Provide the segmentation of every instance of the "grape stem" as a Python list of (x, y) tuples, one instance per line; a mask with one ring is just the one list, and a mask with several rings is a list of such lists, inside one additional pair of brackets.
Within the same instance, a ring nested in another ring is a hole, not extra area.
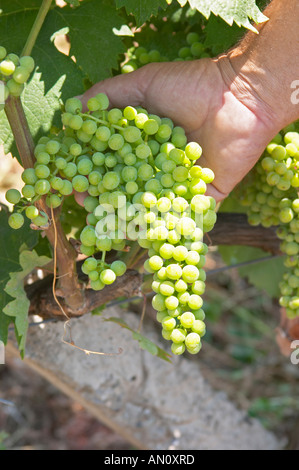
[(51, 6), (52, 2), (52, 0), (43, 0), (43, 1), (39, 9), (37, 16), (30, 32), (24, 47), (21, 55), (24, 56), (30, 56), (38, 35), (41, 29), (47, 14)]
[(115, 124), (112, 124), (107, 121), (103, 120), (102, 120), (91, 115), (86, 113), (80, 113), (79, 111), (78, 115), (82, 117), (86, 117), (92, 120), (93, 120), (98, 123), (106, 126), (110, 125), (112, 127), (118, 130), (123, 130), (124, 128)]

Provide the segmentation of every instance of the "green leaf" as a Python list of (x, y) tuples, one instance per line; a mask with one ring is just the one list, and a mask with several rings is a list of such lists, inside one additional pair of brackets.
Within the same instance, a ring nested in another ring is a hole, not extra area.
[[(225, 22), (231, 25), (235, 22), (238, 26), (247, 28), (252, 31), (257, 32), (256, 28), (249, 22), (252, 20), (258, 24), (267, 21), (268, 19), (260, 10), (256, 4), (256, 0), (228, 0), (224, 2), (223, 0), (188, 0), (190, 7), (197, 10), (208, 19), (212, 13), (216, 16), (220, 16)], [(182, 7), (186, 4), (186, 0), (178, 0), (178, 1)]]
[(129, 327), (123, 319), (115, 317), (110, 317), (105, 319), (105, 321), (110, 321), (115, 323), (124, 328), (128, 329), (132, 333), (132, 337), (139, 342), (139, 346), (143, 349), (148, 351), (149, 353), (162, 359), (170, 363), (170, 355), (150, 340), (136, 331)]
[[(31, 54), (35, 61), (39, 71), (45, 84), (45, 92), (53, 88), (58, 81), (64, 76), (63, 88), (61, 92), (63, 101), (68, 97), (83, 93), (84, 88), (83, 85), (83, 76), (82, 72), (72, 59), (59, 51), (57, 49), (54, 44), (54, 40), (57, 32), (67, 26), (63, 20), (59, 15), (60, 8), (57, 7), (49, 12), (39, 34), (35, 45)], [(3, 13), (0, 17), (0, 44), (6, 47), (7, 51), (19, 54), (21, 53), (37, 14), (41, 3), (40, 1), (33, 1), (31, 7), (29, 1), (21, 3), (15, 0), (4, 0), (0, 3), (3, 9)]]
[(4, 210), (0, 210), (0, 243), (1, 247), (0, 262), (0, 340), (6, 343), (7, 340), (8, 326), (13, 321), (2, 312), (6, 306), (13, 298), (5, 292), (4, 289), (9, 279), (9, 273), (12, 272), (20, 271), (21, 269), (19, 262), (19, 250), (25, 244), (30, 250), (36, 245), (38, 238), (38, 234), (30, 229), (29, 222), (25, 222), (24, 226), (18, 230), (11, 229), (8, 224), (8, 218), (9, 214)]
[(211, 15), (205, 29), (206, 38), (204, 43), (206, 47), (212, 48), (216, 46), (222, 52), (228, 49), (237, 43), (241, 39), (245, 32), (245, 29), (240, 27), (235, 23), (230, 26), (223, 20), (219, 17), (214, 16), (216, 15)]
[(22, 270), (15, 272), (10, 272), (8, 281), (4, 289), (7, 294), (14, 299), (7, 304), (3, 311), (8, 316), (14, 318), (15, 329), (19, 348), (22, 356), (24, 356), (26, 338), (28, 326), (28, 314), (30, 303), (27, 297), (24, 287), (24, 280), (29, 273), (37, 267), (41, 267), (50, 262), (52, 259), (45, 256), (40, 256), (34, 251), (25, 250), (21, 252), (19, 259), (19, 263)]
[(82, 4), (79, 8), (74, 9), (67, 7), (55, 9), (50, 13), (59, 15), (57, 22), (60, 20), (61, 26), (69, 26), (69, 37), (71, 45), (70, 56), (74, 56), (78, 65), (86, 76), (94, 83), (112, 75), (112, 70), (118, 68), (118, 57), (125, 52), (121, 38), (112, 31), (115, 27), (118, 31), (123, 25), (123, 19), (118, 13), (114, 7), (109, 5), (103, 0), (95, 0)]
[[(60, 103), (61, 89), (65, 79), (63, 76), (52, 89), (45, 93), (45, 86), (40, 73), (36, 72), (29, 83), (26, 85), (21, 98), (25, 113), (31, 133), (35, 141), (42, 135), (48, 133), (53, 124), (60, 125), (60, 117), (59, 112), (61, 105)], [(18, 153), (14, 144), (14, 138), (4, 111), (0, 112), (0, 142), (4, 144), (4, 149), (6, 153), (12, 151), (13, 155), (18, 157)]]
[(224, 261), (228, 266), (253, 260), (263, 259), (261, 262), (250, 264), (247, 265), (238, 269), (240, 275), (247, 278), (250, 283), (259, 289), (265, 291), (271, 297), (276, 298), (280, 297), (279, 284), (286, 269), (283, 263), (284, 257), (276, 257), (272, 258), (269, 254), (269, 259), (265, 260), (264, 259), (266, 255), (264, 251), (256, 248), (239, 246), (219, 246), (218, 250)]
[(151, 16), (156, 16), (161, 8), (165, 10), (168, 6), (166, 0), (145, 0), (147, 1), (141, 0), (115, 0), (117, 8), (125, 7), (127, 14), (133, 14), (135, 17), (137, 26), (141, 25), (145, 22), (150, 19)]

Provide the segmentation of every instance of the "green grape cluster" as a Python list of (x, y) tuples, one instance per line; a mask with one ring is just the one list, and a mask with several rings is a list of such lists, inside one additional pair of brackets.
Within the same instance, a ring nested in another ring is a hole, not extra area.
[(241, 202), (247, 209), (249, 223), (253, 225), (261, 224), (265, 227), (275, 226), (277, 235), (281, 241), (280, 250), (286, 255), (284, 263), (287, 269), (279, 286), (281, 294), (279, 301), (281, 306), (285, 307), (289, 318), (299, 317), (299, 199), (298, 195), (299, 181), (299, 135), (294, 124), (281, 132), (270, 142), (261, 158), (252, 172), (252, 182), (245, 189), (241, 198)]
[[(147, 64), (155, 62), (168, 62), (172, 60), (170, 58), (162, 54), (156, 49), (152, 49), (148, 50), (145, 46), (140, 45), (136, 47), (132, 46), (127, 53), (127, 60), (121, 65), (120, 70), (123, 74), (131, 72)], [(175, 61), (182, 61), (193, 60), (203, 58), (212, 57), (212, 51), (203, 44), (200, 39), (200, 35), (196, 32), (189, 32), (186, 36), (185, 42), (177, 51)]]
[(8, 221), (12, 228), (19, 228), (24, 222), (23, 211), (33, 224), (42, 227), (48, 223), (47, 216), (36, 209), (36, 202), (42, 197), (50, 209), (65, 208), (61, 213), (66, 217), (61, 221), (67, 224), (69, 215), (77, 221), (78, 211), (71, 212), (72, 204), (67, 204), (68, 199), (75, 201), (73, 193), (82, 197), (86, 217), (78, 223), (81, 253), (86, 257), (81, 270), (88, 276), (90, 287), (95, 290), (101, 290), (126, 272), (127, 265), (120, 259), (108, 264), (105, 255), (112, 250), (122, 253), (133, 243), (138, 243), (141, 248), (147, 250), (148, 258), (144, 264), (145, 271), (152, 274), (152, 287), (155, 294), (152, 302), (162, 326), (163, 337), (172, 341), (173, 354), (182, 354), (186, 348), (192, 355), (199, 351), (205, 330), (202, 294), (205, 289), (205, 256), (208, 250), (203, 240), (204, 234), (212, 229), (216, 221), (215, 200), (205, 194), (208, 184), (214, 180), (214, 172), (197, 164), (203, 150), (198, 143), (188, 142), (183, 127), (175, 126), (172, 120), (148, 113), (145, 109), (128, 106), (123, 110), (116, 108), (109, 109), (109, 99), (102, 92), (87, 101), (87, 111), (83, 113), (81, 100), (72, 97), (66, 101), (62, 117), (62, 129), (56, 134), (41, 137), (35, 148), (36, 161), (34, 167), (25, 169), (22, 175), (24, 185), (21, 192), (11, 188), (6, 195), (7, 199), (15, 208)]
[(16, 97), (20, 96), (24, 88), (24, 85), (28, 80), (35, 66), (33, 58), (29, 56), (20, 57), (13, 53), (8, 54), (6, 50), (3, 46), (0, 46), (0, 79), (1, 83), (0, 84), (3, 88), (0, 89), (1, 93), (0, 95), (1, 99), (0, 106), (0, 110), (4, 108), (4, 104), (9, 95)]

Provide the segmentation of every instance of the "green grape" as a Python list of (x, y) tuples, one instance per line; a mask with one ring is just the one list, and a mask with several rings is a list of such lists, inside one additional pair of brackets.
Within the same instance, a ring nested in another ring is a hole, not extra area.
[(129, 126), (123, 130), (123, 135), (125, 140), (130, 143), (134, 143), (138, 141), (140, 139), (141, 135), (140, 129), (137, 128), (133, 126)]
[(171, 346), (171, 350), (173, 354), (178, 355), (182, 355), (185, 351), (186, 348), (184, 342), (180, 343), (177, 343), (173, 342), (173, 344)]
[(28, 218), (32, 220), (32, 219), (36, 218), (39, 214), (39, 210), (34, 206), (33, 205), (31, 206), (27, 206), (25, 210), (25, 213)]
[(16, 83), (20, 84), (24, 84), (28, 79), (30, 75), (30, 72), (23, 66), (17, 66), (13, 74), (13, 78)]
[(34, 225), (38, 226), (39, 227), (45, 227), (48, 223), (48, 218), (46, 214), (44, 214), (40, 213), (37, 217), (35, 217), (33, 221)]
[(35, 66), (35, 64), (34, 59), (30, 56), (23, 56), (19, 58), (20, 66), (24, 67), (30, 73), (34, 70)]
[(96, 244), (96, 235), (94, 227), (90, 226), (85, 226), (87, 227), (84, 227), (80, 235), (80, 239), (83, 244), (87, 246), (92, 246)]
[(13, 213), (9, 216), (8, 221), (8, 223), (11, 228), (14, 229), (18, 229), (22, 227), (24, 223), (24, 218), (22, 214), (18, 213)]
[(13, 74), (15, 70), (16, 67), (13, 61), (8, 59), (1, 61), (0, 64), (0, 73), (5, 76), (9, 76)]
[(14, 205), (19, 203), (21, 198), (21, 193), (16, 189), (10, 189), (6, 192), (5, 197), (6, 199), (9, 203), (14, 204)]
[(35, 184), (34, 186), (34, 190), (36, 194), (40, 195), (44, 195), (48, 194), (51, 188), (50, 182), (46, 179), (39, 179)]
[(45, 179), (49, 177), (50, 173), (50, 171), (49, 167), (43, 164), (39, 164), (35, 166), (35, 173), (37, 177), (37, 178), (41, 179)]
[(85, 176), (81, 175), (77, 175), (73, 177), (72, 181), (72, 185), (75, 191), (80, 192), (80, 193), (83, 192), (87, 191), (87, 190), (89, 186), (89, 182), (87, 178)]
[(59, 190), (60, 194), (65, 195), (63, 196), (67, 196), (71, 194), (72, 194), (73, 190), (73, 186), (71, 181), (65, 180), (63, 180), (63, 185)]
[(77, 170), (80, 176), (81, 175), (89, 175), (93, 169), (93, 161), (88, 158), (82, 158), (77, 164)]
[(60, 206), (62, 202), (62, 199), (56, 194), (51, 194), (46, 197), (46, 202), (48, 206), (48, 207), (52, 207), (54, 209)]
[(6, 49), (4, 48), (6, 47), (0, 46), (0, 60), (2, 60), (6, 57), (7, 53)]
[(14, 79), (10, 79), (6, 84), (7, 89), (8, 87), (9, 92), (11, 95), (16, 97), (20, 96), (24, 88), (24, 85), (16, 82)]
[(179, 318), (181, 326), (185, 328), (191, 328), (195, 320), (195, 317), (193, 313), (191, 312), (184, 312)]
[(82, 125), (82, 131), (89, 135), (91, 135), (95, 134), (97, 130), (97, 126), (96, 122), (90, 119), (88, 119), (84, 121)]
[(22, 195), (27, 199), (32, 199), (36, 194), (35, 187), (31, 185), (27, 184), (23, 186), (22, 191)]
[(104, 269), (100, 274), (100, 278), (101, 282), (105, 285), (110, 285), (115, 281), (116, 277), (116, 276), (115, 272), (111, 269)]
[(117, 276), (121, 276), (125, 273), (127, 268), (126, 264), (122, 261), (121, 260), (117, 260), (113, 262), (112, 263), (110, 267), (114, 272), (116, 275)]
[(185, 150), (186, 156), (191, 160), (197, 160), (201, 157), (202, 153), (202, 149), (198, 143), (194, 142), (191, 142), (186, 145)]
[(187, 348), (193, 349), (193, 348), (198, 346), (199, 345), (201, 340), (199, 334), (194, 332), (190, 333), (188, 333), (185, 339), (185, 344)]

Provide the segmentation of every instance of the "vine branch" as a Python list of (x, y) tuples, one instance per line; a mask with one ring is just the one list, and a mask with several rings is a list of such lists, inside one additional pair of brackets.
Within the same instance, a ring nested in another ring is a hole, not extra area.
[(34, 23), (32, 27), (24, 47), (21, 55), (23, 56), (27, 56), (31, 55), (31, 53), (39, 33), (41, 29), (47, 14), (51, 6), (52, 2), (52, 0), (43, 0)]
[[(66, 301), (75, 311), (84, 301), (83, 294), (76, 273), (76, 259), (77, 255), (75, 250), (68, 241), (63, 231), (59, 219), (56, 222), (56, 232), (52, 222), (45, 232), (47, 237), (52, 247), (56, 246), (58, 273), (60, 279), (59, 284), (60, 288), (64, 293)], [(33, 167), (35, 162), (34, 149), (35, 145), (31, 134), (21, 101), (19, 97), (10, 97), (7, 100), (5, 106), (5, 112), (12, 130), (17, 148), (19, 152), (23, 167), (26, 168)], [(45, 202), (45, 197), (35, 203), (38, 208), (46, 213), (51, 221), (51, 213)], [(54, 217), (57, 212), (58, 211), (54, 211)]]

